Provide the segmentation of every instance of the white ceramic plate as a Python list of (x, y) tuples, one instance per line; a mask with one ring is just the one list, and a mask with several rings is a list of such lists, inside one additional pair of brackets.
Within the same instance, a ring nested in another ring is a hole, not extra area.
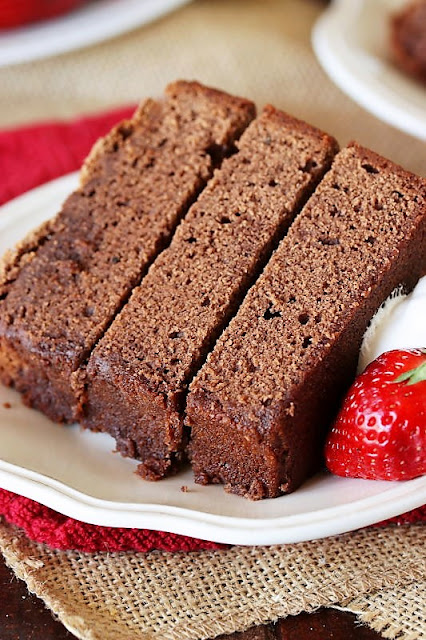
[(0, 66), (26, 62), (80, 48), (114, 37), (154, 20), (166, 13), (190, 1), (188, 0), (96, 0), (74, 11), (59, 17), (19, 28), (0, 32)]
[(406, 0), (334, 0), (334, 2), (322, 15), (315, 26), (312, 39), (315, 52), (324, 69), (335, 83), (355, 101), (381, 119), (405, 132), (426, 141), (426, 88), (401, 72), (390, 62), (388, 39), (389, 35), (389, 20), (391, 13), (401, 7)]
[[(291, 495), (255, 503), (236, 496), (226, 494), (220, 486), (195, 486), (190, 469), (157, 483), (144, 482), (134, 474), (137, 463), (114, 453), (114, 441), (110, 436), (81, 430), (78, 426), (65, 427), (54, 424), (41, 414), (23, 406), (18, 394), (0, 385), (0, 486), (38, 501), (62, 513), (87, 522), (104, 525), (158, 529), (221, 542), (241, 544), (270, 544), (302, 541), (345, 532), (394, 516), (426, 503), (426, 477), (403, 483), (391, 483), (344, 479), (321, 473)], [(0, 255), (41, 222), (55, 214), (64, 198), (77, 185), (77, 174), (72, 174), (34, 190), (9, 203), (0, 210)], [(189, 489), (184, 493), (181, 486)]]

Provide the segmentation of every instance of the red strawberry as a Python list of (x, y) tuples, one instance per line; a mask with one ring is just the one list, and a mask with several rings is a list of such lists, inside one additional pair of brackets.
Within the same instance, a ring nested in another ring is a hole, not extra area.
[(405, 480), (426, 474), (426, 350), (412, 349), (390, 351), (378, 356), (355, 381), (350, 389), (328, 438), (325, 449), (326, 465), (331, 472), (341, 476), (383, 480)]

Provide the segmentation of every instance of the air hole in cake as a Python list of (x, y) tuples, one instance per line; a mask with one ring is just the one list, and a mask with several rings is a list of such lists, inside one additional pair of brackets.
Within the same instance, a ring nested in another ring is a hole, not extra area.
[(220, 220), (220, 223), (223, 224), (227, 224), (231, 223), (231, 222), (230, 218), (226, 216), (222, 216)]
[(309, 320), (309, 314), (307, 313), (301, 313), (298, 318), (300, 324), (305, 325)]
[(394, 196), (394, 199), (397, 200), (403, 198), (403, 194), (400, 192), (396, 190), (392, 191), (392, 196)]
[(373, 245), (375, 243), (375, 239), (372, 235), (368, 236), (365, 240), (365, 242), (371, 245)]
[(373, 205), (375, 210), (378, 211), (379, 211), (383, 210), (383, 206), (381, 202), (376, 198)]
[(252, 361), (248, 361), (247, 364), (247, 368), (248, 372), (253, 373), (255, 373), (258, 369), (258, 368)]
[(181, 363), (181, 360), (178, 358), (174, 358), (171, 360), (171, 364), (174, 365), (176, 365)]
[(368, 163), (364, 163), (360, 166), (368, 173), (373, 174), (378, 174), (379, 172), (379, 170)]
[(185, 241), (189, 243), (190, 244), (197, 242), (197, 239), (194, 237), (192, 236), (185, 240)]
[(166, 138), (164, 138), (159, 142), (158, 147), (159, 148), (161, 148), (167, 143), (168, 139)]
[(311, 345), (312, 341), (312, 337), (310, 336), (306, 336), (303, 341), (302, 346), (303, 349), (305, 349), (309, 347)]
[(326, 236), (324, 236), (319, 238), (319, 242), (324, 246), (332, 246), (339, 245), (341, 241), (337, 238), (333, 238)]
[(248, 158), (243, 158), (241, 161), (242, 163), (246, 165), (250, 165), (251, 164), (251, 160)]
[(263, 315), (264, 319), (268, 320), (272, 319), (276, 317), (281, 317), (281, 312), (279, 311), (273, 311), (273, 307), (272, 302), (265, 311)]
[(317, 162), (311, 159), (310, 158), (300, 170), (306, 173), (311, 173), (311, 171), (317, 167)]
[(136, 158), (132, 161), (131, 166), (132, 168), (136, 168), (138, 165), (139, 160), (140, 158), (138, 157)]
[(317, 314), (314, 319), (316, 324), (320, 323), (322, 318), (322, 315), (321, 314)]
[(234, 215), (237, 217), (240, 217), (241, 215), (242, 214), (238, 211), (236, 211)]
[(91, 198), (95, 195), (96, 191), (95, 189), (91, 189), (88, 193), (87, 195), (90, 199)]
[(116, 205), (119, 207), (125, 207), (129, 205), (129, 202), (127, 201), (117, 201)]
[(207, 296), (202, 300), (201, 305), (203, 307), (208, 307), (210, 304), (210, 298)]
[(120, 257), (116, 256), (111, 257), (111, 260), (110, 260), (112, 264), (116, 264), (120, 262), (121, 261)]
[(350, 230), (354, 231), (356, 228), (353, 224), (350, 224), (349, 226), (349, 230)]
[(270, 187), (275, 187), (279, 184), (273, 179), (271, 179), (268, 184), (269, 184)]
[(134, 131), (134, 126), (129, 126), (123, 125), (119, 127), (118, 131), (122, 138), (122, 140), (126, 140), (127, 138), (131, 136)]
[[(224, 155), (226, 155), (224, 147), (225, 146), (214, 143), (207, 148), (206, 153), (210, 156), (213, 166), (218, 166), (220, 163)], [(236, 152), (236, 147), (233, 146), (228, 150), (231, 154)]]
[(175, 176), (175, 172), (174, 171), (170, 171), (168, 174), (169, 177), (173, 177)]
[(332, 187), (334, 190), (338, 190), (339, 191), (341, 189), (339, 184), (335, 183), (334, 184), (333, 182)]
[(172, 339), (182, 338), (184, 336), (184, 332), (179, 331), (175, 331), (171, 333), (170, 332), (169, 337)]
[(292, 303), (296, 302), (296, 298), (295, 296), (291, 296), (288, 301), (288, 302), (292, 304)]
[(91, 317), (93, 316), (95, 311), (93, 306), (87, 306), (84, 310), (84, 315), (87, 317)]

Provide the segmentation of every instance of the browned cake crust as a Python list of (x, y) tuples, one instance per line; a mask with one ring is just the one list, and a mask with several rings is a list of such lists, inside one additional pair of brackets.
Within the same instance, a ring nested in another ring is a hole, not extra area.
[(171, 244), (157, 259), (142, 282), (92, 354), (87, 369), (87, 399), (83, 424), (91, 428), (108, 430), (116, 439), (118, 448), (123, 454), (141, 459), (140, 472), (146, 478), (156, 479), (166, 474), (181, 457), (184, 449), (183, 408), (188, 384), (269, 257), (272, 251), (330, 164), (337, 149), (337, 143), (327, 135), (268, 106), (261, 116), (249, 126), (238, 144), (239, 152), (224, 162), (178, 228)]
[(319, 463), (325, 430), (335, 413), (342, 394), (353, 380), (362, 336), (374, 312), (398, 284), (412, 288), (426, 268), (426, 182), (375, 154), (352, 144), (337, 155), (332, 167), (289, 231), (192, 384), (188, 398), (186, 422), (192, 429), (191, 455), (196, 481), (200, 483), (224, 483), (229, 491), (254, 499), (273, 497), (294, 490)]
[(176, 225), (203, 188), (221, 159), (233, 149), (233, 144), (256, 113), (253, 103), (194, 83), (178, 82), (167, 87), (165, 100), (144, 102), (131, 120), (121, 123), (105, 138), (96, 144), (83, 169), (80, 189), (69, 197), (56, 219), (26, 241), (5, 260), (0, 280), (0, 380), (19, 389), (28, 404), (41, 410), (56, 421), (73, 421), (78, 410), (80, 389), (76, 373), (156, 256), (169, 242)]
[(426, 84), (426, 0), (417, 0), (403, 7), (393, 18), (391, 22), (391, 43), (393, 59), (398, 66), (404, 71), (420, 80)]

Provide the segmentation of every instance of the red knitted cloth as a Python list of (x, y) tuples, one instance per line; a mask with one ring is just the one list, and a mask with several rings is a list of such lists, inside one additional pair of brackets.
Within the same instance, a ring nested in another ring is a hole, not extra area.
[[(0, 132), (0, 204), (36, 186), (79, 168), (94, 141), (109, 130), (117, 121), (132, 114), (132, 107), (127, 107), (92, 117), (83, 118), (69, 123), (52, 122)], [(88, 552), (101, 551), (121, 551), (132, 550), (146, 552), (155, 549), (171, 551), (188, 551), (221, 548), (225, 546), (180, 535), (144, 530), (105, 527), (86, 524), (60, 514), (31, 500), (0, 489), (0, 514), (9, 522), (21, 527), (30, 538), (58, 549), (75, 549)], [(392, 520), (398, 524), (426, 521), (426, 506)]]
[(55, 178), (78, 169), (96, 139), (104, 134), (115, 124), (122, 119), (131, 115), (134, 107), (124, 107), (104, 114), (79, 119), (68, 123), (58, 122), (48, 122), (4, 131), (0, 131), (0, 205), (26, 191)]

